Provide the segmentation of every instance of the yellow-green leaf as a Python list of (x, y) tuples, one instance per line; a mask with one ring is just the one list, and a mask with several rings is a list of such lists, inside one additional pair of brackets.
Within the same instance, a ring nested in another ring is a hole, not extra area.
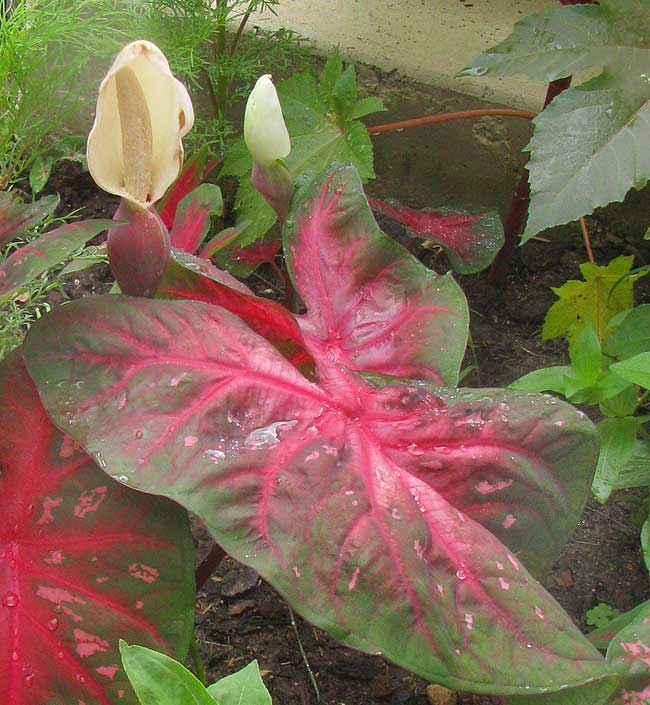
[(593, 324), (601, 342), (606, 338), (610, 331), (607, 330), (608, 323), (617, 314), (633, 306), (633, 283), (646, 272), (638, 273), (621, 280), (630, 271), (633, 261), (633, 256), (619, 256), (605, 266), (586, 263), (579, 266), (584, 280), (569, 280), (560, 287), (552, 289), (559, 298), (548, 311), (542, 331), (542, 338), (546, 340), (562, 336), (566, 337), (571, 347), (574, 343), (577, 337), (589, 324)]

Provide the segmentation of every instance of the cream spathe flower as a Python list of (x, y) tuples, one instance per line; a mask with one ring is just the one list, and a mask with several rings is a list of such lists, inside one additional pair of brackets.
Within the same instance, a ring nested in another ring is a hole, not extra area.
[(280, 159), (284, 159), (289, 153), (291, 148), (289, 134), (286, 127), (277, 93), (270, 75), (266, 74), (259, 78), (247, 101), (244, 122), (244, 139), (254, 162), (264, 167), (270, 166)]
[(151, 42), (139, 40), (129, 44), (119, 53), (100, 86), (94, 125), (88, 137), (87, 154), (89, 171), (97, 184), (104, 190), (146, 209), (160, 199), (179, 174), (183, 158), (182, 138), (193, 125), (194, 115), (190, 97), (184, 85), (174, 77), (162, 52)]

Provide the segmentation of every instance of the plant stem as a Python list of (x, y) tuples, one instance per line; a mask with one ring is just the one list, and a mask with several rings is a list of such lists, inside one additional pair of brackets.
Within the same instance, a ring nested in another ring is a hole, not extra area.
[(195, 574), (196, 590), (200, 590), (210, 577), (221, 561), (226, 556), (226, 552), (215, 542), (212, 546), (209, 552), (196, 569)]
[[(226, 51), (226, 20), (228, 13), (228, 0), (216, 0), (216, 10), (218, 23), (216, 39), (213, 44), (213, 53), (215, 65), (219, 63), (225, 55)], [(227, 84), (224, 76), (222, 74), (217, 83), (216, 92), (217, 114), (218, 119), (224, 120), (225, 113), (227, 90)]]
[(291, 622), (297, 641), (300, 652), (307, 670), (312, 685), (316, 695), (317, 702), (321, 703), (321, 697), (317, 682), (308, 660), (301, 640), (299, 634), (294, 614), (291, 607), (287, 604)]
[(189, 653), (193, 663), (195, 672), (197, 677), (205, 687), (207, 684), (207, 676), (204, 664), (199, 651), (195, 632), (193, 630), (191, 637), (189, 649)]
[(253, 9), (254, 2), (251, 0), (247, 9), (239, 25), (230, 47), (229, 56), (232, 57), (235, 55), (241, 36), (249, 19)]
[(584, 217), (580, 217), (579, 221), (580, 223), (583, 239), (587, 253), (590, 264), (595, 264), (595, 261), (591, 245), (589, 234), (586, 223)]
[[(510, 208), (504, 224), (504, 245), (493, 262), (487, 279), (492, 285), (502, 281), (507, 271), (511, 259), (516, 249), (527, 216), (530, 199), (530, 188), (528, 180), (528, 173), (524, 167), (524, 171), (516, 188)], [(570, 86), (571, 77), (550, 81), (544, 103), (544, 108), (560, 93)]]
[(377, 134), (385, 132), (401, 130), (426, 125), (446, 122), (455, 120), (471, 118), (478, 118), (487, 116), (516, 117), (531, 120), (536, 117), (536, 113), (528, 111), (505, 108), (489, 108), (437, 114), (369, 127), (368, 128), (369, 134)]

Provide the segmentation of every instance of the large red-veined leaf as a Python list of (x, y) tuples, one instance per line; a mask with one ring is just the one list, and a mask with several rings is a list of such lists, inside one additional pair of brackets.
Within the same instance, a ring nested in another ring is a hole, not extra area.
[(176, 210), (181, 200), (200, 185), (205, 178), (212, 172), (217, 165), (216, 161), (208, 159), (207, 146), (197, 152), (186, 162), (181, 173), (172, 186), (157, 205), (160, 217), (167, 228), (171, 228), (175, 218)]
[(293, 315), (286, 309), (274, 301), (258, 297), (247, 287), (236, 279), (228, 272), (219, 269), (208, 261), (174, 250), (171, 261), (161, 285), (156, 293), (156, 297), (195, 300), (218, 305), (235, 314), (245, 321), (251, 329), (264, 337), (275, 345), (277, 349), (305, 374), (311, 375), (313, 371), (313, 361), (305, 349), (301, 331)]
[(33, 203), (27, 204), (21, 203), (13, 192), (0, 192), (0, 246), (21, 234), (26, 230), (42, 221), (47, 216), (54, 212), (59, 202), (58, 195), (47, 196)]
[(0, 509), (0, 702), (4, 705), (133, 705), (135, 700), (120, 662), (118, 638), (130, 639), (184, 658), (192, 627), (194, 599), (192, 547), (186, 512), (166, 499), (142, 494), (126, 488), (102, 472), (71, 438), (60, 431), (48, 420), (35, 388), (24, 367), (19, 351), (0, 362)]
[(334, 166), (314, 182), (288, 218), (284, 230), (286, 255), (289, 269), (297, 289), (307, 307), (307, 313), (300, 321), (307, 344), (318, 364), (325, 361), (365, 371), (402, 377), (426, 379), (455, 386), (467, 343), (468, 310), (464, 294), (450, 275), (440, 276), (425, 267), (401, 246), (379, 230), (363, 193), (362, 185), (355, 168)]
[(221, 215), (223, 208), (221, 191), (217, 185), (204, 183), (197, 187), (181, 200), (176, 209), (170, 234), (172, 246), (192, 254), (196, 252), (203, 241), (210, 227), (210, 218), (212, 214)]
[(32, 281), (41, 274), (56, 265), (61, 263), (88, 241), (104, 230), (112, 227), (116, 224), (111, 220), (89, 220), (67, 224), (40, 236), (36, 239), (14, 251), (0, 266), (0, 302), (9, 297), (18, 289)]
[(496, 212), (473, 213), (450, 209), (426, 210), (419, 211), (394, 203), (388, 203), (371, 198), (369, 202), (372, 208), (401, 223), (412, 235), (439, 243), (444, 249), (454, 270), (463, 274), (477, 273), (489, 266), (505, 242), (502, 222)]
[[(258, 570), (306, 617), (346, 644), (385, 656), (422, 676), (452, 687), (492, 693), (533, 693), (580, 685), (605, 676), (605, 662), (510, 550), (471, 516), (481, 510), (454, 506), (455, 494), (438, 478), (454, 465), (466, 465), (474, 474), (473, 502), (499, 505), (499, 493), (548, 505), (560, 495), (563, 476), (589, 474), (595, 462), (594, 427), (570, 406), (515, 392), (500, 392), (492, 405), (475, 390), (465, 397), (410, 383), (372, 384), (342, 367), (329, 365), (319, 387), (309, 382), (270, 345), (223, 308), (196, 302), (98, 297), (71, 303), (45, 317), (27, 339), (27, 360), (51, 416), (105, 462), (109, 472), (125, 476), (130, 485), (175, 498), (204, 519), (217, 540), (231, 555)], [(514, 516), (528, 522), (525, 511)]]

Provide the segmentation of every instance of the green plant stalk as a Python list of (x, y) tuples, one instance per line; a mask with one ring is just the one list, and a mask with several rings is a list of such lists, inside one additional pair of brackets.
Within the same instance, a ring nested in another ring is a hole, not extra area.
[[(226, 24), (225, 20), (228, 11), (227, 0), (217, 0), (216, 10), (219, 23), (216, 33), (216, 37), (213, 44), (213, 54), (215, 65), (226, 55)], [(228, 84), (222, 76), (217, 83), (215, 95), (216, 113), (218, 119), (222, 121), (225, 117), (226, 104), (227, 100)]]

